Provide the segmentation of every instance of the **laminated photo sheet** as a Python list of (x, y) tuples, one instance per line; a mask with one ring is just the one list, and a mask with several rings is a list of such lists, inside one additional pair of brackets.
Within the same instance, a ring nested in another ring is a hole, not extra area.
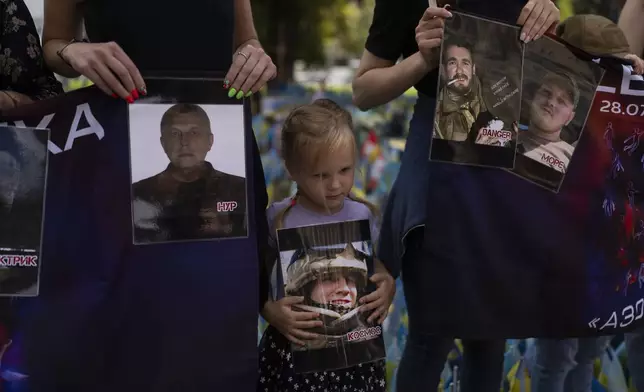
[(45, 200), (49, 154), (47, 148), (50, 133), (48, 129), (23, 128), (8, 126), (0, 126), (0, 296), (38, 296), (42, 241), (45, 213)]
[(521, 114), (518, 137), (516, 163), (512, 173), (554, 192), (558, 192), (564, 180), (568, 168), (574, 157), (574, 153), (592, 106), (596, 90), (604, 73), (604, 68), (592, 61), (592, 57), (571, 49), (554, 38), (546, 36), (526, 45), (524, 61)]
[(432, 143), (430, 149), (430, 160), (460, 164), (504, 168), (513, 168), (515, 159), (517, 126), (520, 114), (523, 55), (523, 46), (519, 39), (519, 27), (451, 10), (453, 17), (445, 21), (444, 37), (441, 47), (437, 101)]
[(229, 99), (220, 79), (186, 79), (148, 78), (146, 81), (149, 95), (129, 105), (129, 131), (131, 167), (133, 244), (148, 244), (248, 237), (246, 167), (245, 122), (243, 100)]
[(373, 270), (373, 245), (371, 241), (369, 220), (359, 220), (283, 229), (277, 231), (279, 255), (278, 274), (283, 284), (279, 296), (303, 296), (305, 301), (292, 307), (296, 310), (317, 313), (324, 326), (309, 330), (319, 335), (319, 339), (306, 341), (306, 346), (292, 345), (293, 362), (296, 373), (336, 370), (385, 358), (385, 349), (381, 326), (367, 322), (370, 313), (361, 312), (360, 299), (374, 290), (375, 286), (369, 280)]

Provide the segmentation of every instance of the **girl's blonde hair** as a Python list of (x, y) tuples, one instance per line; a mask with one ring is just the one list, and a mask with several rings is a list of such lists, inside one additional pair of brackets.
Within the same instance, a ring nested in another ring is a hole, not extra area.
[[(333, 101), (328, 99), (318, 99), (312, 103), (298, 107), (291, 112), (283, 124), (281, 135), (281, 145), (282, 157), (287, 169), (291, 172), (302, 166), (314, 166), (327, 154), (350, 143), (358, 153), (351, 114)], [(298, 193), (296, 193), (287, 206), (276, 214), (273, 223), (275, 229), (282, 228), (286, 214), (296, 204)], [(375, 216), (378, 212), (376, 206), (366, 200), (356, 197), (350, 193), (349, 198), (367, 206)]]

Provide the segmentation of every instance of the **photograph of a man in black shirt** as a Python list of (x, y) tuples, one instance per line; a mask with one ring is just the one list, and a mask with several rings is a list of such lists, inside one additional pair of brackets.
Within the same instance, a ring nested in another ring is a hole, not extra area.
[(133, 184), (133, 206), (134, 244), (240, 237), (247, 236), (246, 205), (246, 178), (218, 171), (206, 158), (215, 141), (208, 115), (200, 105), (184, 103), (180, 103), (171, 107), (163, 114), (160, 125), (161, 130), (160, 139), (161, 145), (169, 160), (167, 167), (162, 172)]
[(6, 127), (0, 127), (0, 295), (29, 296), (37, 295), (44, 208), (45, 189), (47, 170), (47, 150), (48, 130), (39, 129)]

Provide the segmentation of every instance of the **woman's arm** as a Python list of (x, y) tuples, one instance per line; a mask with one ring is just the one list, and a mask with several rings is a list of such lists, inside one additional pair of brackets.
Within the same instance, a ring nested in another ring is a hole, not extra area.
[[(3, 85), (13, 92), (18, 93), (29, 99), (14, 95), (10, 96), (3, 94), (3, 98), (13, 98), (19, 103), (24, 103), (23, 101), (46, 99), (62, 93), (62, 87), (51, 72), (45, 66), (42, 55), (42, 50), (37, 30), (30, 13), (23, 0), (9, 1), (3, 5), (2, 23), (3, 29), (0, 45), (6, 56), (1, 65), (1, 77), (3, 81)], [(7, 102), (3, 102), (2, 107), (13, 107), (13, 101), (9, 106)]]
[(379, 58), (365, 49), (353, 82), (353, 102), (360, 110), (367, 110), (395, 99), (421, 80), (430, 70), (422, 55), (418, 52), (396, 64), (391, 61)]
[(244, 44), (248, 44), (260, 48), (261, 46), (257, 38), (257, 33), (254, 24), (250, 0), (235, 0), (235, 21), (233, 46), (235, 50)]
[[(443, 8), (429, 7), (416, 20), (411, 9), (406, 9), (393, 0), (378, 0), (375, 5), (374, 16), (360, 64), (353, 82), (353, 103), (363, 111), (393, 100), (417, 83), (429, 72), (438, 66), (438, 52), (434, 48), (441, 45), (443, 18), (450, 17), (450, 13)], [(419, 51), (396, 64), (405, 45), (409, 45), (409, 40), (414, 40)]]
[(81, 38), (82, 24), (82, 16), (78, 6), (78, 0), (44, 0), (44, 15), (43, 48), (45, 61), (50, 68), (56, 73), (66, 77), (74, 78), (81, 75), (76, 71), (59, 56), (58, 52), (64, 48), (73, 38)]
[(229, 89), (228, 97), (241, 99), (257, 92), (276, 76), (277, 70), (271, 58), (266, 54), (257, 38), (257, 34), (254, 25), (250, 0), (234, 0), (235, 13), (233, 45), (235, 51), (233, 55), (233, 62), (224, 79), (224, 88)]
[(632, 52), (641, 57), (644, 53), (644, 0), (627, 0), (621, 13), (619, 20), (618, 25), (623, 31), (629, 43)]

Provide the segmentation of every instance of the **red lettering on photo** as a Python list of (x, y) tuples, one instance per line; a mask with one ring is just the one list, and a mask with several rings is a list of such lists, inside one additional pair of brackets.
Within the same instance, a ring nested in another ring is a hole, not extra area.
[(559, 169), (564, 170), (565, 166), (564, 162), (548, 154), (544, 153), (542, 153), (541, 160), (542, 161), (547, 163), (548, 165), (559, 168)]
[(505, 140), (510, 140), (512, 136), (512, 133), (508, 131), (502, 130), (492, 130), (487, 128), (483, 128), (481, 131), (483, 136), (487, 136)]
[(382, 330), (380, 326), (368, 328), (350, 332), (346, 334), (347, 341), (366, 340), (370, 340), (376, 338), (382, 334)]
[(217, 212), (231, 212), (235, 210), (238, 206), (238, 203), (235, 201), (226, 201), (222, 202), (217, 202)]

